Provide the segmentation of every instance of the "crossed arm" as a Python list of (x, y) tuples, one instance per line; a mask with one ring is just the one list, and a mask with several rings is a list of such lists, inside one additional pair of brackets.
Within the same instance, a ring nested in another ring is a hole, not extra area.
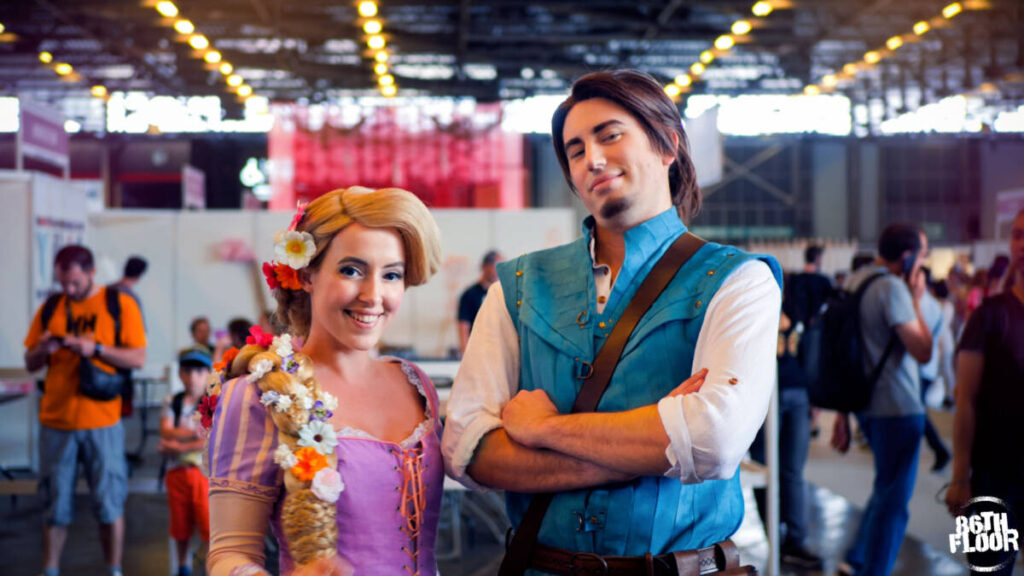
[[(778, 288), (765, 265), (753, 262), (743, 275), (736, 271), (709, 306), (698, 342), (693, 366), (708, 367), (681, 384), (660, 402), (628, 411), (560, 415), (544, 391), (518, 391), (518, 348), (515, 331), (504, 307), (499, 284), (493, 285), (482, 309), (451, 399), (445, 437), (446, 461), (452, 476), (491, 487), (526, 492), (573, 489), (626, 480), (641, 475), (673, 475), (687, 482), (731, 476), (764, 418), (775, 379), (775, 348), (780, 298)], [(470, 382), (470, 378), (499, 383), (496, 396)], [(474, 359), (486, 355), (486, 363)]]

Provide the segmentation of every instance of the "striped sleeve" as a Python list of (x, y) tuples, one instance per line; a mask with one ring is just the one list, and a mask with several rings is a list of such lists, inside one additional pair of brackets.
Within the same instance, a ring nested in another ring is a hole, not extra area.
[(211, 492), (218, 490), (229, 490), (274, 501), (279, 497), (283, 482), (283, 470), (273, 461), (273, 454), (278, 445), (276, 427), (259, 400), (259, 388), (241, 377), (223, 385), (217, 403), (209, 436), (208, 457), (210, 476), (209, 483)]

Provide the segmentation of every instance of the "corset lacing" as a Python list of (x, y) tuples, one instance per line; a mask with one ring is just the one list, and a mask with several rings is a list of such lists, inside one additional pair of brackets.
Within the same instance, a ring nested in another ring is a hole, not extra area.
[(405, 449), (403, 450), (393, 450), (392, 454), (402, 457), (401, 471), (403, 476), (400, 488), (400, 510), (403, 520), (403, 524), (399, 529), (409, 538), (409, 545), (401, 547), (403, 551), (410, 556), (412, 569), (408, 566), (402, 566), (410, 575), (416, 576), (420, 574), (418, 558), (419, 553), (418, 540), (421, 530), (422, 518), (426, 505), (426, 495), (423, 483), (423, 470), (427, 467), (423, 462), (423, 452), (418, 449)]

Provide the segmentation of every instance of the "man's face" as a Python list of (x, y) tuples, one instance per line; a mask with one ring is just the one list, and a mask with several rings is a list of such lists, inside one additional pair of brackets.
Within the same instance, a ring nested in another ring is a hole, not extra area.
[(502, 262), (504, 259), (502, 255), (495, 256), (494, 263), (485, 264), (482, 268), (484, 276), (488, 282), (495, 282), (498, 278), (496, 270), (496, 264)]
[(72, 300), (79, 301), (83, 300), (88, 296), (92, 289), (95, 270), (84, 271), (79, 264), (75, 263), (66, 268), (63, 268), (59, 266), (55, 267), (55, 275), (58, 282), (62, 287), (63, 292)]
[(668, 168), (675, 159), (675, 155), (655, 150), (639, 122), (626, 110), (613, 102), (598, 97), (575, 104), (566, 117), (563, 138), (572, 182), (584, 205), (602, 227), (623, 231), (652, 218), (671, 207), (671, 198), (668, 189)]
[(193, 333), (194, 342), (205, 344), (209, 342), (210, 336), (210, 327), (208, 322), (204, 321), (201, 321), (196, 323)]

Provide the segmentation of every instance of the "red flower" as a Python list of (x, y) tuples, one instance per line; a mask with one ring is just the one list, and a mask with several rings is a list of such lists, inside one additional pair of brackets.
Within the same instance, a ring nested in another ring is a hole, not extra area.
[(246, 343), (250, 345), (255, 345), (263, 347), (267, 347), (271, 345), (273, 341), (274, 335), (270, 333), (263, 333), (261, 328), (256, 324), (249, 329), (250, 336), (246, 338)]
[(210, 429), (212, 425), (212, 418), (215, 412), (219, 395), (207, 395), (209, 394), (203, 396), (198, 405), (197, 409), (201, 417), (201, 426), (206, 429)]
[(262, 271), (268, 286), (272, 290), (277, 289), (280, 285), (276, 279), (275, 270), (275, 266), (270, 262), (264, 262), (262, 265)]
[(278, 283), (281, 288), (292, 290), (300, 290), (302, 286), (299, 280), (298, 271), (287, 265), (278, 263), (274, 269)]
[(292, 220), (289, 226), (288, 230), (292, 231), (296, 230), (297, 226), (303, 217), (304, 215), (306, 204), (305, 202), (299, 202), (297, 205), (297, 211)]

